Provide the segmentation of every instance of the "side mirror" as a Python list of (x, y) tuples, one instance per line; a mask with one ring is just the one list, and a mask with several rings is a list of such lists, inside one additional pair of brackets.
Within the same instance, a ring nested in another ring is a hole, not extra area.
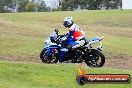
[(54, 31), (57, 33), (59, 33), (59, 31), (57, 27)]

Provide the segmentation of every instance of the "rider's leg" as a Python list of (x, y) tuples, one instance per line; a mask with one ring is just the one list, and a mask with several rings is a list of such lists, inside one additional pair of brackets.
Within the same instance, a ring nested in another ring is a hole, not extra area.
[(85, 40), (81, 40), (79, 41), (75, 41), (77, 44), (72, 47), (73, 49), (83, 46), (85, 44)]

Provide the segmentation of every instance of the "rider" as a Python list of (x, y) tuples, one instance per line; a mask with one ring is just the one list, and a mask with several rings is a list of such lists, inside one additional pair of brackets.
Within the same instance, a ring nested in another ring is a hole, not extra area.
[[(64, 25), (67, 29), (68, 27), (68, 33), (64, 34), (67, 36), (67, 40), (68, 39), (72, 37), (74, 40), (76, 44), (71, 47), (73, 49), (80, 47), (84, 45), (86, 40), (85, 39), (85, 35), (83, 31), (82, 32), (82, 28), (81, 30), (77, 24), (74, 24), (73, 19), (72, 17), (66, 17), (64, 20), (63, 26)], [(60, 55), (59, 62), (62, 62), (62, 58), (64, 54), (62, 50), (61, 49)], [(62, 49), (64, 49), (63, 47)]]
[(83, 31), (82, 32), (82, 28), (81, 30), (77, 24), (74, 24), (73, 19), (72, 17), (66, 17), (64, 20), (63, 26), (64, 25), (67, 29), (68, 27), (69, 32), (65, 35), (69, 36), (66, 38), (69, 39), (70, 37), (74, 37), (73, 38), (76, 43), (76, 45), (72, 46), (73, 49), (83, 46), (85, 43), (85, 35)]

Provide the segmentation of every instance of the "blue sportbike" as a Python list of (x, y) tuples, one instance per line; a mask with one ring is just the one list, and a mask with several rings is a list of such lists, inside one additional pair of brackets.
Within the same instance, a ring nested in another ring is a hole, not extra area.
[[(85, 62), (88, 66), (93, 67), (102, 67), (104, 65), (105, 61), (105, 55), (104, 57), (103, 52), (102, 43), (103, 37), (98, 37), (87, 40), (86, 39), (86, 43), (82, 46), (78, 48), (74, 49), (70, 48), (75, 45), (76, 45), (76, 43), (72, 37), (68, 39), (67, 40), (66, 36), (58, 35), (56, 35), (57, 37), (51, 39), (49, 36), (48, 39), (45, 40), (44, 48), (42, 50), (40, 54), (40, 57), (43, 63), (56, 63), (58, 62), (60, 58), (62, 58), (62, 62), (71, 63), (80, 63)], [(53, 32), (52, 34), (54, 34)], [(54, 39), (54, 43), (53, 41)], [(100, 45), (97, 45), (98, 44)]]

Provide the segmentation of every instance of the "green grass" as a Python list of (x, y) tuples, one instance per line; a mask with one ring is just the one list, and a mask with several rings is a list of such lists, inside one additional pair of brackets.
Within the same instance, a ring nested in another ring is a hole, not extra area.
[[(77, 65), (67, 64), (55, 64), (57, 65), (51, 64), (44, 64), (46, 65), (41, 64), (21, 63), (15, 62), (0, 61), (0, 88), (131, 88), (132, 86), (132, 84), (89, 84), (82, 86), (77, 85), (76, 80), (76, 76), (78, 72), (78, 67)], [(131, 74), (132, 76), (132, 71), (130, 70), (113, 69), (109, 68), (101, 68), (97, 69), (93, 68), (86, 68), (85, 66), (87, 73), (94, 74), (113, 74), (111, 73), (120, 74)]]

